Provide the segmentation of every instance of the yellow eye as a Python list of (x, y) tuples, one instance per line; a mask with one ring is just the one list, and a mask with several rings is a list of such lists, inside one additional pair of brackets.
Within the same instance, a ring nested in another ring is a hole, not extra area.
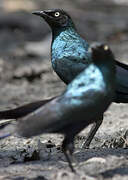
[(107, 45), (104, 45), (104, 49), (106, 52), (109, 48)]
[(59, 12), (55, 12), (55, 15), (54, 13), (55, 17), (59, 17), (60, 15), (60, 13)]

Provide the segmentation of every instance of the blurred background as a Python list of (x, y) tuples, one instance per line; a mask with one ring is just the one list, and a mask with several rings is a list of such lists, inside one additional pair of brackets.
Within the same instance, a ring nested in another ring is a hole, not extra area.
[(107, 42), (114, 52), (117, 59), (127, 63), (128, 55), (128, 1), (126, 0), (78, 0), (67, 0), (63, 1), (59, 0), (50, 1), (44, 0), (0, 0), (0, 101), (1, 109), (5, 107), (8, 108), (37, 99), (41, 99), (61, 93), (65, 86), (59, 79), (53, 71), (51, 67), (50, 56), (51, 31), (45, 21), (39, 17), (35, 16), (31, 14), (33, 10), (40, 10), (54, 8), (62, 8), (68, 11), (72, 17), (80, 34), (90, 43), (96, 41)]

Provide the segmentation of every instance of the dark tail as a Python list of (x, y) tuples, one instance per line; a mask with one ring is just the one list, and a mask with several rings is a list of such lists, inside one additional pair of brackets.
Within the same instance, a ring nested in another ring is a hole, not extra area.
[[(10, 127), (8, 130), (8, 128), (12, 122), (12, 119), (17, 119), (25, 116), (39, 108), (50, 101), (56, 97), (54, 97), (52, 98), (40, 101), (38, 101), (24, 105), (20, 107), (14, 109), (2, 111), (0, 111), (0, 120), (4, 119), (6, 120), (2, 122), (1, 120), (0, 127), (0, 140), (12, 135), (13, 134), (10, 130)], [(5, 131), (4, 129), (6, 129), (6, 133)], [(11, 119), (9, 120), (6, 119)]]
[(120, 62), (118, 61), (116, 61), (116, 65), (123, 68), (123, 69), (128, 70), (128, 65)]
[(49, 99), (48, 99), (34, 102), (29, 104), (24, 105), (20, 107), (14, 109), (2, 111), (0, 111), (0, 120), (5, 119), (15, 119), (23, 117), (32, 112), (36, 110), (37, 109), (50, 101), (56, 97), (54, 97)]
[(115, 102), (120, 103), (128, 103), (128, 65), (124, 64), (120, 62), (116, 61), (116, 72), (117, 70), (116, 75), (116, 97)]
[(0, 140), (1, 140), (10, 136), (15, 133), (15, 123), (14, 125), (13, 120), (7, 120), (3, 122), (2, 125), (0, 123)]

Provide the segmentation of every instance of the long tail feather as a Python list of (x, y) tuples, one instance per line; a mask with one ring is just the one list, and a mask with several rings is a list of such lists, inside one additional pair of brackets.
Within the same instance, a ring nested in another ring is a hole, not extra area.
[(56, 97), (54, 97), (49, 99), (48, 99), (34, 102), (29, 104), (24, 105), (14, 109), (2, 111), (0, 111), (0, 120), (5, 119), (15, 119), (23, 117), (32, 112), (36, 110), (37, 109), (50, 101)]

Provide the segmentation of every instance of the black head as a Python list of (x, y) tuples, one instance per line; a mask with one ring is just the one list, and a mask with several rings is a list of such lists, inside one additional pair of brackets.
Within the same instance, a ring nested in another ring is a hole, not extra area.
[(73, 26), (73, 23), (71, 18), (66, 12), (61, 9), (53, 9), (51, 10), (37, 11), (33, 12), (33, 14), (40, 16), (45, 19), (45, 21), (49, 24), (51, 28), (56, 28), (54, 27), (58, 28), (63, 27)]
[(114, 56), (111, 50), (108, 45), (100, 43), (93, 43), (90, 48), (91, 56), (92, 54), (92, 59), (95, 61), (113, 61), (114, 60)]

